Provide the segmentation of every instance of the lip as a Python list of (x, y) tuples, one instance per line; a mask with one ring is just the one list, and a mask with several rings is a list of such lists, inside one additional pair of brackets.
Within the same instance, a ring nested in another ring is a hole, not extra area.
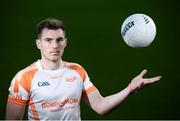
[(49, 52), (54, 55), (59, 55), (60, 53), (60, 51), (52, 51), (54, 52)]

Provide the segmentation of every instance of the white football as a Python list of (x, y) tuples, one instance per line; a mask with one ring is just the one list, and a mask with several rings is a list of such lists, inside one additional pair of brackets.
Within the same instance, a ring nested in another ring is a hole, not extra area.
[(123, 39), (128, 46), (136, 48), (146, 47), (148, 46), (152, 43), (155, 38), (156, 34), (156, 27), (154, 21), (148, 16), (144, 14), (133, 14), (126, 18), (121, 27), (121, 34)]

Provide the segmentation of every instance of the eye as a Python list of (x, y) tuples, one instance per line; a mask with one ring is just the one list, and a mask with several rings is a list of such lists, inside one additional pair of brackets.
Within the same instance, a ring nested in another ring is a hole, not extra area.
[(47, 42), (51, 42), (53, 40), (50, 38), (45, 38), (46, 43)]
[(58, 43), (64, 40), (64, 38), (62, 37), (58, 37), (60, 38), (56, 38), (58, 39), (56, 40)]

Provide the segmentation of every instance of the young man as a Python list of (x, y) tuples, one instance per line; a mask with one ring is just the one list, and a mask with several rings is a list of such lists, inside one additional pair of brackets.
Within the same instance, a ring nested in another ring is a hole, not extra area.
[(9, 91), (9, 95), (7, 105), (6, 115), (6, 119), (22, 119), (26, 105), (28, 105), (28, 119), (31, 120), (80, 120), (80, 101), (81, 99), (87, 103), (93, 110), (102, 115), (107, 113), (120, 104), (126, 98), (133, 92), (140, 88), (148, 85), (160, 80), (161, 77), (159, 76), (147, 79), (143, 78), (143, 76), (148, 71), (143, 70), (140, 74), (133, 79), (127, 87), (118, 93), (106, 97), (102, 97), (98, 90), (91, 82), (86, 72), (79, 64), (66, 62), (62, 60), (62, 56), (65, 48), (67, 44), (67, 40), (63, 23), (59, 20), (51, 18), (53, 19), (47, 19), (41, 22), (37, 26), (38, 38), (36, 41), (37, 46), (41, 53), (41, 59), (35, 62), (26, 68), (17, 73), (13, 79), (10, 86)]

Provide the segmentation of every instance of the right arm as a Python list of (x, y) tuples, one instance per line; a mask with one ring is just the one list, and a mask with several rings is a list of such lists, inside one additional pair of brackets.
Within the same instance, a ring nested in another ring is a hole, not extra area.
[(22, 119), (25, 111), (25, 107), (27, 106), (23, 105), (20, 105), (8, 102), (7, 101), (6, 112), (6, 120), (18, 120)]
[(7, 101), (6, 110), (6, 117), (4, 117), (8, 120), (18, 120), (23, 119), (24, 114), (26, 106), (27, 104), (28, 106), (29, 94), (30, 86), (28, 85), (31, 85), (31, 80), (29, 80), (29, 78), (31, 79), (28, 75), (27, 71), (25, 70), (21, 70), (23, 71), (18, 72), (11, 82), (9, 90), (9, 93)]

